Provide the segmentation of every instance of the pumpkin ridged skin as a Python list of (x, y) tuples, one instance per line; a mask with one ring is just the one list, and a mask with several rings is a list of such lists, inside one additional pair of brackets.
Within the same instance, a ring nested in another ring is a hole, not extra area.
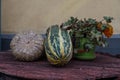
[(62, 29), (57, 26), (59, 25), (54, 25), (48, 29), (47, 32), (47, 36), (45, 40), (45, 44), (44, 44), (47, 57), (48, 60), (51, 64), (56, 65), (61, 65), (59, 66), (66, 64), (71, 60), (72, 56), (72, 44), (71, 39), (69, 34), (66, 30), (62, 30)]
[(13, 56), (18, 60), (25, 61), (31, 61), (36, 60), (40, 57), (42, 53), (44, 48), (43, 44), (43, 40), (44, 40), (42, 36), (35, 33), (36, 32), (29, 31), (27, 32), (23, 32), (19, 33), (16, 35), (15, 36), (12, 40), (10, 44), (10, 45), (12, 52)]

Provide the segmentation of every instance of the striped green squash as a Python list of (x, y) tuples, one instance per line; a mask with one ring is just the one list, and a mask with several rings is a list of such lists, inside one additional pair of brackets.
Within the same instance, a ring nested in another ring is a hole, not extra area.
[(48, 60), (51, 64), (56, 65), (62, 65), (66, 64), (71, 60), (72, 56), (72, 44), (71, 39), (69, 34), (66, 30), (62, 30), (62, 29), (57, 26), (59, 25), (55, 25), (51, 26), (49, 29), (48, 27), (47, 34), (47, 38), (46, 36), (44, 47), (45, 45), (45, 50), (47, 57)]

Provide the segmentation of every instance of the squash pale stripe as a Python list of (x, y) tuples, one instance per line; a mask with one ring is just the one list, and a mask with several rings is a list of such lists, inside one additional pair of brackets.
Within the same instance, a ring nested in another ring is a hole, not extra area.
[(60, 46), (60, 52), (62, 56), (62, 58), (65, 56), (64, 51), (64, 45), (63, 45), (65, 40), (63, 40), (63, 36), (61, 34), (61, 29), (59, 29), (59, 34)]
[(62, 30), (61, 27), (60, 29), (58, 25), (54, 25), (52, 26), (47, 30), (48, 32), (47, 31), (47, 36), (45, 40), (45, 43), (44, 44), (47, 57), (48, 60), (51, 64), (56, 65), (63, 65), (68, 63), (72, 57), (72, 44), (71, 39), (69, 34), (66, 30)]
[[(50, 52), (51, 50), (52, 55), (58, 58), (58, 56), (55, 52), (54, 50), (56, 49), (52, 49), (55, 47), (53, 47), (53, 43), (56, 43), (53, 41), (53, 42), (52, 44), (51, 41), (51, 27), (50, 30), (48, 37), (48, 45), (50, 48)], [(56, 39), (53, 38), (54, 41)]]
[(59, 38), (59, 34), (58, 36), (59, 30), (58, 28), (53, 28), (55, 29), (51, 29), (50, 34), (51, 34), (50, 38), (51, 42), (51, 47), (52, 45), (53, 50), (58, 57), (62, 55), (58, 55), (60, 54), (60, 50), (59, 43), (60, 45)]

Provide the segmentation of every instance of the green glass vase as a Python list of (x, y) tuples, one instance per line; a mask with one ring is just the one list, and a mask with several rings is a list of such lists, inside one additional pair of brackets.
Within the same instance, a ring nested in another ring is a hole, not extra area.
[(77, 59), (84, 60), (94, 60), (96, 58), (95, 51), (95, 46), (92, 48), (88, 50), (85, 50), (85, 44), (87, 43), (91, 44), (90, 43), (92, 44), (90, 40), (86, 38), (77, 38), (76, 43), (75, 41), (74, 53), (73, 57)]

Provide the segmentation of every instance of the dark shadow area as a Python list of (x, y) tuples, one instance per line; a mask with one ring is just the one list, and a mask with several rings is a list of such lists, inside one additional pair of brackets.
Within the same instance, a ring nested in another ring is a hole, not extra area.
[(97, 79), (95, 80), (118, 80), (118, 77), (111, 77), (107, 78), (103, 78)]
[(35, 80), (33, 79), (29, 79), (18, 77), (9, 75), (3, 74), (5, 73), (0, 73), (0, 80)]

